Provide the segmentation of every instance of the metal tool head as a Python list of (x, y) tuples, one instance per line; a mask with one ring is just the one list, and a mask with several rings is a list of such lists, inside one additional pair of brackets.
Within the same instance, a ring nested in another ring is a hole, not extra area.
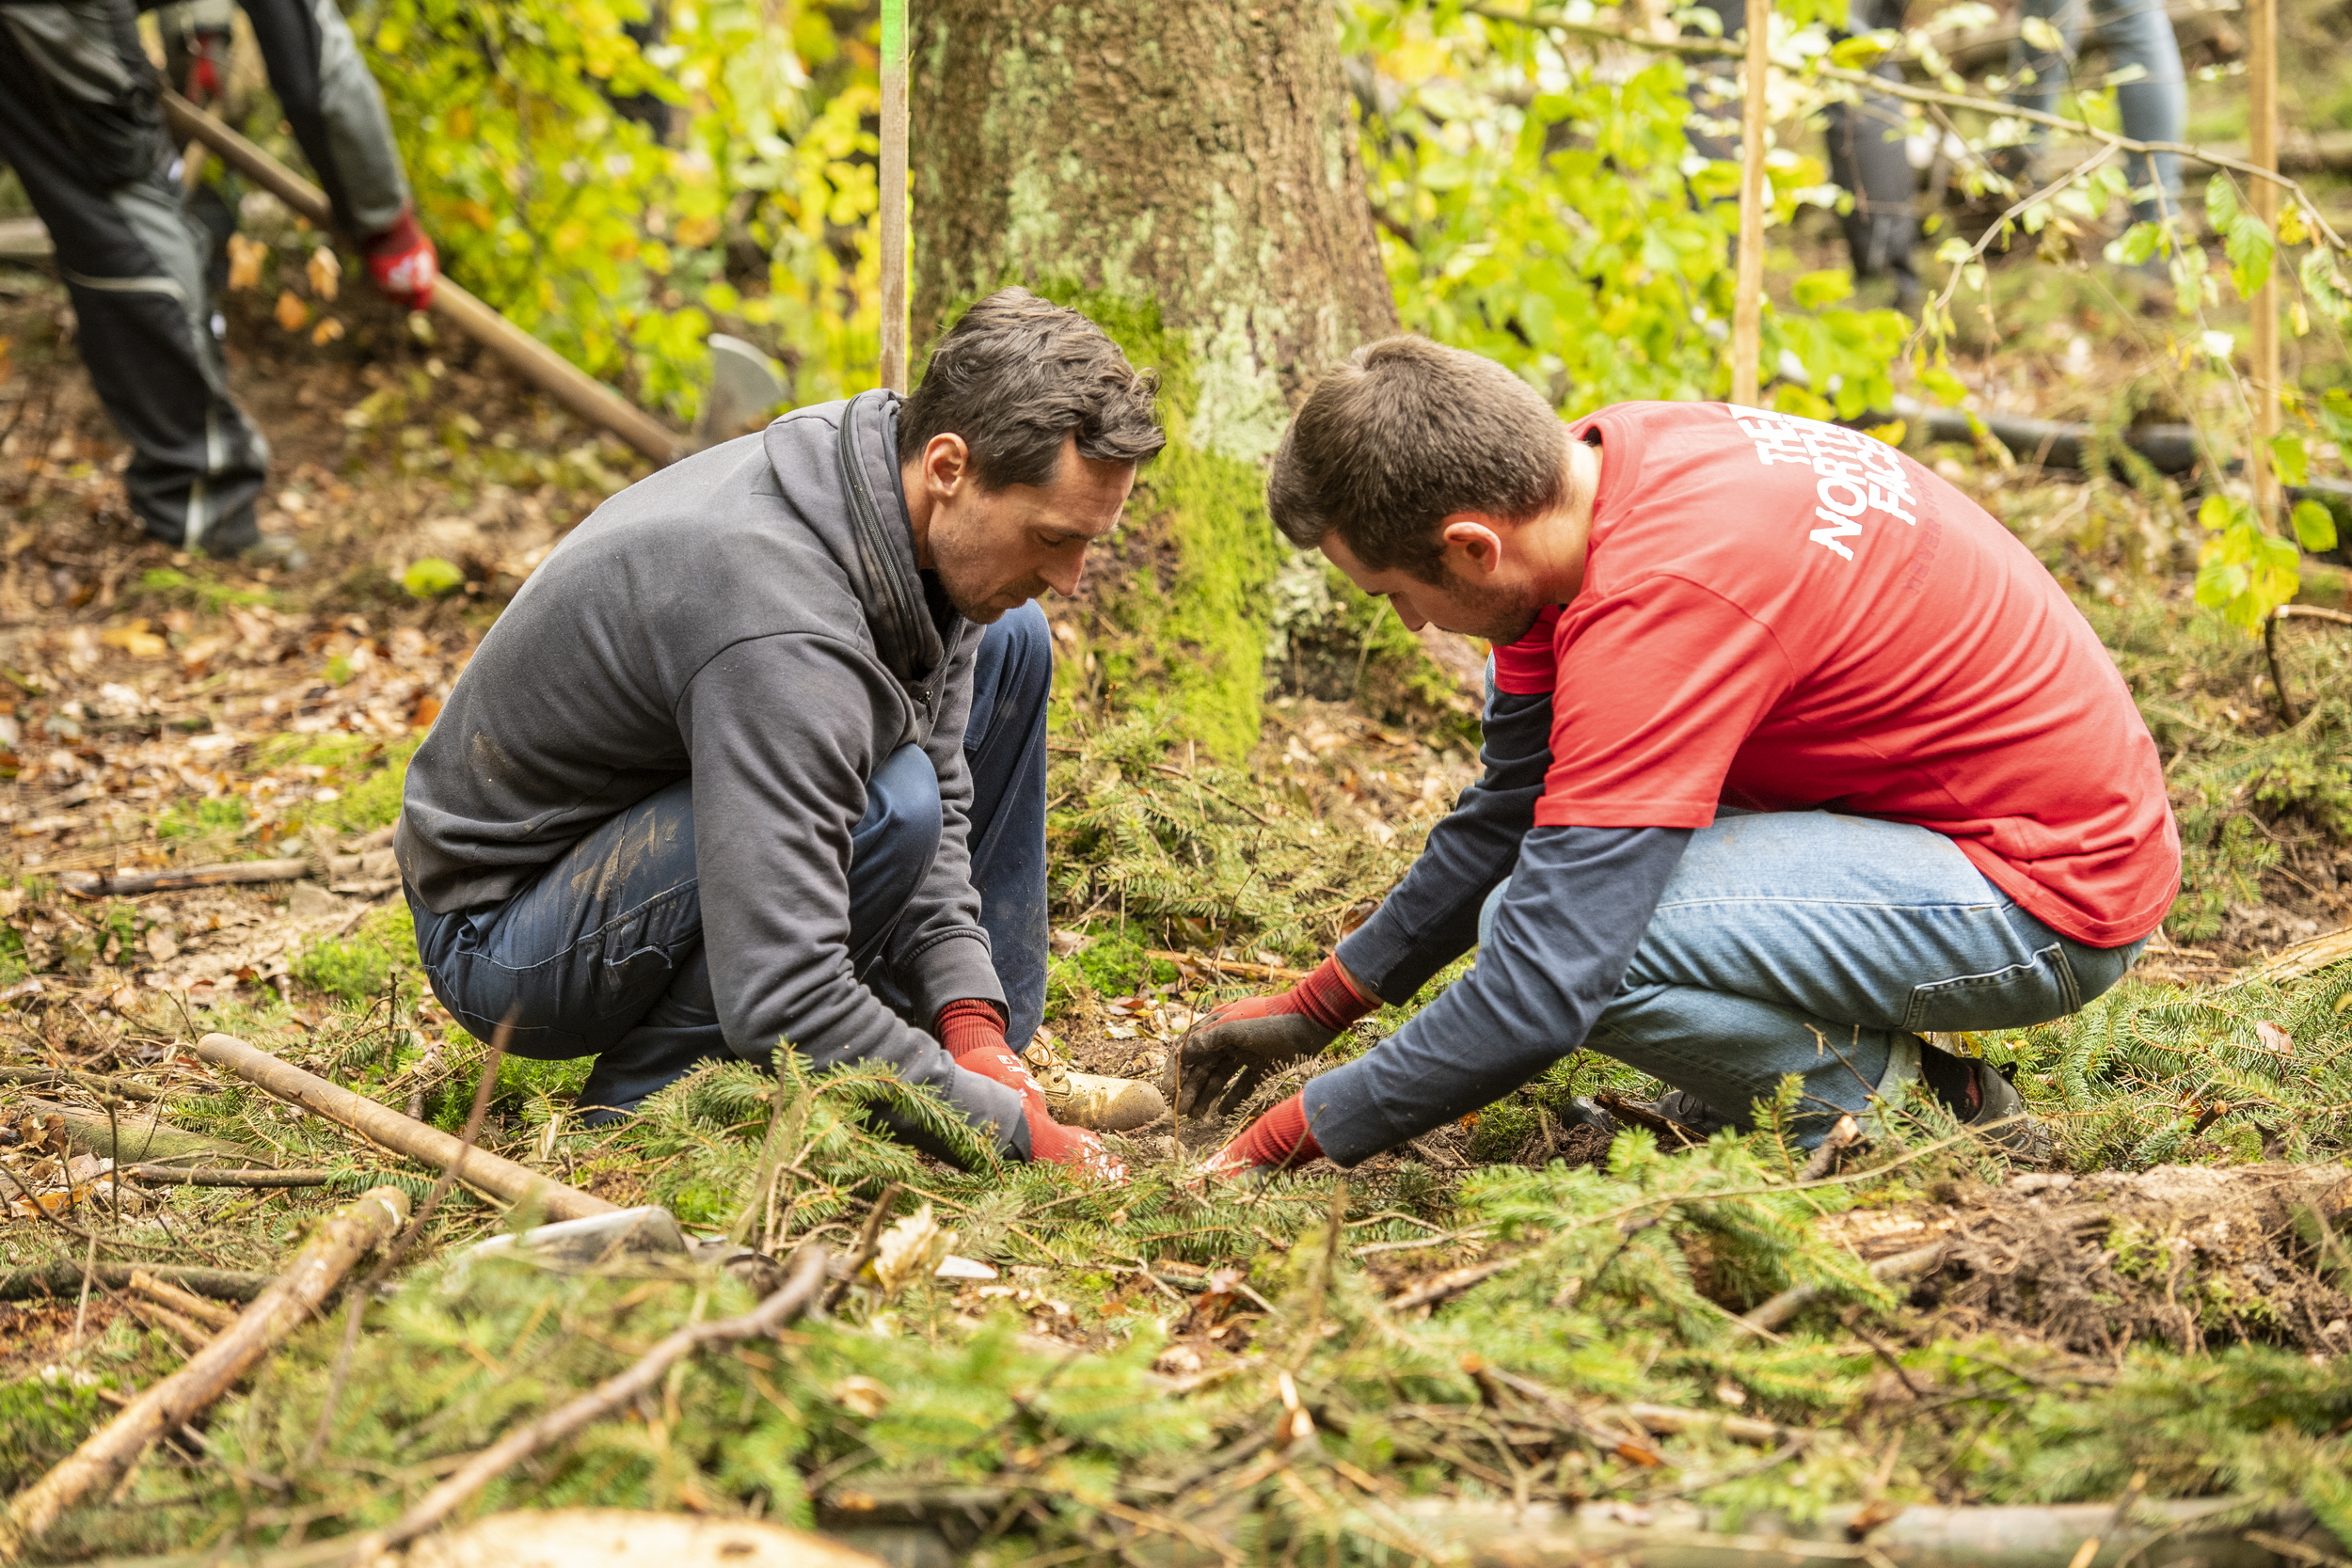
[(708, 446), (762, 427), (785, 400), (786, 392), (767, 356), (753, 343), (726, 334), (713, 333), (707, 340), (713, 373), (694, 436), (698, 446)]

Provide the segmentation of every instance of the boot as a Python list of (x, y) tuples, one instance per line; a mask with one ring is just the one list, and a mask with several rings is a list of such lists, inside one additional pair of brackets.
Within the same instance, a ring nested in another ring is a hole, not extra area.
[(1043, 1037), (1039, 1037), (1023, 1053), (1023, 1059), (1042, 1088), (1048, 1112), (1058, 1124), (1099, 1132), (1124, 1132), (1151, 1123), (1167, 1114), (1168, 1104), (1158, 1088), (1140, 1081), (1080, 1072), (1072, 1069)]

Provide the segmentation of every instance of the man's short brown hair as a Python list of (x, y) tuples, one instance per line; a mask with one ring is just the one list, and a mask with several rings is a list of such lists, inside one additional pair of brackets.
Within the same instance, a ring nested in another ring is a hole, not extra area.
[(1475, 511), (1518, 523), (1559, 505), (1565, 492), (1565, 427), (1542, 395), (1495, 361), (1418, 338), (1398, 336), (1361, 348), (1318, 384), (1292, 422), (1274, 458), (1267, 483), (1268, 509), (1284, 536), (1302, 548), (1314, 548), (1334, 532), (1373, 571), (1400, 569), (1435, 581), (1444, 546), (1437, 530), (1444, 517)]

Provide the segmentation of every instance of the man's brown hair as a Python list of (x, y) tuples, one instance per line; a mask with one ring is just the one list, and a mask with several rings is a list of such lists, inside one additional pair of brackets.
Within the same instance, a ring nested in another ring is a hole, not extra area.
[(1473, 511), (1518, 523), (1559, 505), (1565, 492), (1565, 427), (1542, 395), (1493, 360), (1417, 338), (1397, 336), (1361, 348), (1320, 381), (1292, 422), (1275, 455), (1267, 482), (1268, 511), (1286, 538), (1302, 548), (1314, 548), (1335, 531), (1358, 559), (1374, 571), (1402, 569), (1425, 580), (1438, 581), (1444, 546), (1437, 529), (1445, 516)]

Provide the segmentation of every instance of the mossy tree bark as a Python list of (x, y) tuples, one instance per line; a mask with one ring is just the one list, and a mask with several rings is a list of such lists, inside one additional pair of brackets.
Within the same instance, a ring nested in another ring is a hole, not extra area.
[(1085, 7), (1022, 0), (945, 0), (917, 8), (913, 23), (914, 339), (922, 342), (962, 303), (1014, 281), (1084, 308), (1168, 379), (1171, 449), (1148, 470), (1130, 514), (1136, 539), (1096, 587), (1094, 687), (1150, 692), (1184, 732), (1231, 755), (1255, 741), (1272, 580), (1289, 559), (1263, 515), (1260, 476), (1293, 404), (1317, 371), (1399, 325), (1375, 238), (1329, 7), (1318, 0), (1091, 0)]

